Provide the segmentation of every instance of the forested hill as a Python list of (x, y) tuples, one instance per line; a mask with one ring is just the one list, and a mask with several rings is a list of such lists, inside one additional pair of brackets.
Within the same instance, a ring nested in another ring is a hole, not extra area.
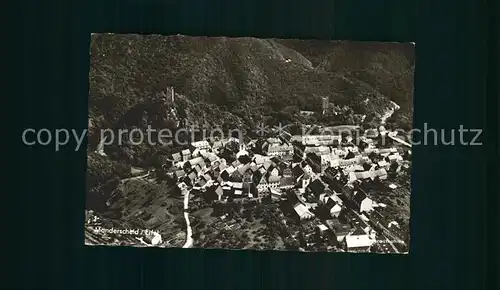
[(227, 115), (228, 120), (220, 120), (240, 123), (252, 127), (264, 117), (268, 121), (278, 120), (295, 121), (298, 110), (320, 110), (322, 97), (327, 96), (334, 105), (348, 105), (355, 113), (381, 115), (386, 110), (391, 99), (402, 107), (401, 112), (411, 114), (413, 86), (414, 48), (412, 44), (387, 43), (368, 43), (304, 40), (287, 40), (244, 38), (221, 38), (174, 36), (101, 34), (92, 36), (91, 47), (90, 91), (90, 117), (97, 126), (122, 126), (123, 116), (132, 109), (138, 110), (149, 102), (157, 102), (173, 85), (177, 94), (184, 96), (188, 111), (191, 106), (198, 107), (208, 115)]
[[(372, 43), (306, 40), (279, 40), (275, 39), (190, 37), (182, 36), (94, 34), (91, 40), (90, 54), (89, 133), (89, 149), (94, 151), (98, 141), (98, 130), (104, 128), (146, 128), (148, 124), (157, 129), (168, 128), (172, 129), (187, 123), (204, 122), (207, 127), (216, 126), (231, 129), (237, 128), (254, 130), (262, 121), (270, 125), (279, 123), (313, 123), (329, 125), (354, 123), (353, 114), (366, 115), (365, 121), (370, 126), (390, 109), (392, 100), (401, 107), (388, 122), (396, 123), (400, 126), (411, 127), (412, 119), (414, 55), (413, 44), (389, 43)], [(139, 166), (147, 166), (146, 157), (154, 155), (157, 149), (147, 145), (119, 148), (108, 146), (110, 157)], [(298, 113), (301, 109), (321, 113), (322, 97), (329, 97), (330, 104), (345, 109), (339, 114), (316, 114), (311, 117), (305, 117)], [(171, 87), (175, 87), (175, 103), (167, 102)]]

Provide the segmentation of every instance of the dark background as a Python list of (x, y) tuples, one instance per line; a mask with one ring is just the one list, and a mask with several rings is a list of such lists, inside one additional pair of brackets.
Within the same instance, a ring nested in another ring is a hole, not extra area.
[(494, 58), (498, 57), (497, 50), (492, 49), (497, 31), (491, 30), (493, 13), (485, 9), (495, 1), (407, 1), (401, 0), (287, 1), (225, 1), (96, 0), (92, 1), (62, 1), (49, 5), (43, 0), (25, 5), (18, 26), (22, 30), (14, 36), (20, 47), (6, 60), (15, 62), (16, 69), (9, 74), (18, 73), (21, 78), (10, 98), (20, 101), (21, 110), (16, 111), (16, 122), (23, 128), (64, 128), (82, 130), (87, 127), (89, 44), (91, 32), (130, 32), (195, 35), (402, 41), (416, 41), (415, 127), (423, 129), (424, 122), (435, 129), (468, 128), (485, 128), (481, 138), (484, 146), (418, 146), (413, 149), (412, 239), (410, 255), (334, 254), (242, 251), (84, 247), (83, 231), (86, 153), (84, 148), (74, 153), (74, 143), (56, 153), (52, 147), (24, 146), (18, 132), (15, 140), (22, 153), (16, 160), (19, 171), (9, 191), (12, 195), (20, 191), (20, 201), (4, 206), (14, 211), (15, 231), (9, 233), (8, 239), (22, 249), (9, 251), (14, 259), (7, 267), (20, 271), (5, 289), (184, 289), (273, 289), (378, 289), (382, 290), (483, 289), (493, 282), (498, 244), (493, 229), (498, 228), (498, 167), (498, 149), (496, 145), (498, 98), (495, 83), (498, 79)]

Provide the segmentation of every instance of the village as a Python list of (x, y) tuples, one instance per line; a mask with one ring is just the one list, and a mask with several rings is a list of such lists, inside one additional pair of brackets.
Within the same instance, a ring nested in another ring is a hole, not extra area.
[(409, 246), (409, 215), (411, 151), (403, 142), (395, 142), (394, 134), (382, 128), (365, 131), (363, 136), (354, 138), (341, 135), (315, 135), (293, 136), (285, 131), (261, 138), (231, 138), (211, 142), (204, 140), (191, 143), (189, 147), (172, 154), (171, 162), (164, 166), (167, 178), (176, 182), (172, 194), (183, 198), (186, 233), (185, 247), (241, 249), (394, 253), (407, 253)]

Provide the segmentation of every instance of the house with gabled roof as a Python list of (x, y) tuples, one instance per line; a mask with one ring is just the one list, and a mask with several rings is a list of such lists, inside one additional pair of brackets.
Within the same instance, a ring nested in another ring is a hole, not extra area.
[(295, 178), (297, 178), (305, 173), (305, 172), (302, 167), (300, 163), (296, 163), (298, 164), (292, 165), (292, 173)]
[(280, 131), (277, 137), (278, 138), (284, 143), (291, 143), (292, 137), (292, 136), (289, 132), (282, 130)]
[(241, 182), (233, 182), (232, 185), (233, 190), (235, 198), (236, 197), (244, 197), (243, 194), (243, 183)]
[(234, 182), (242, 182), (243, 178), (243, 176), (238, 170), (234, 170), (231, 174), (229, 178), (229, 180), (233, 181)]
[(337, 203), (335, 202), (333, 203), (334, 205), (330, 207), (329, 206), (330, 210), (330, 214), (333, 218), (337, 218), (339, 217), (342, 210), (342, 207)]
[(355, 190), (352, 199), (356, 206), (358, 207), (355, 209), (361, 213), (364, 212), (369, 212), (373, 210), (373, 202), (367, 195), (363, 190)]
[(382, 155), (383, 154), (397, 153), (398, 152), (396, 148), (392, 147), (390, 148), (381, 148), (377, 150), (377, 153)]
[(273, 165), (273, 162), (269, 160), (268, 160), (263, 163), (263, 167), (267, 170)]
[(275, 156), (270, 158), (270, 159), (274, 164), (274, 166), (279, 167), (277, 168), (281, 171), (288, 167), (290, 167), (289, 166), (288, 162), (284, 160), (284, 159), (280, 157)]
[(385, 160), (380, 160), (382, 161), (377, 162), (377, 164), (379, 168), (383, 168), (387, 170), (388, 170), (391, 164), (389, 164), (391, 163)]
[(251, 170), (247, 170), (242, 176), (242, 182), (247, 183), (252, 183), (253, 181), (253, 172)]
[(345, 237), (345, 243), (346, 251), (351, 252), (369, 252), (370, 248), (373, 243), (373, 241), (369, 236), (364, 230), (358, 227), (351, 233), (349, 234)]
[(338, 194), (332, 194), (334, 195), (330, 195), (330, 200), (331, 198), (334, 202), (335, 200), (335, 203), (341, 206), (343, 206), (343, 201), (339, 196)]
[(279, 176), (280, 174), (280, 172), (278, 168), (273, 166), (272, 165), (269, 169), (268, 167), (268, 172), (269, 176)]
[(269, 185), (268, 184), (267, 179), (265, 175), (261, 175), (258, 182), (256, 186), (258, 191), (260, 192), (265, 190), (268, 189)]
[(220, 152), (221, 149), (224, 148), (224, 144), (223, 141), (215, 141), (212, 146), (212, 150), (217, 153)]
[(327, 155), (322, 155), (320, 156), (321, 160), (321, 168), (323, 168), (325, 169), (332, 166), (332, 164), (335, 165), (334, 160), (338, 160), (339, 158), (338, 156), (330, 154), (325, 154)]
[(221, 200), (224, 192), (223, 189), (224, 188), (220, 185), (218, 185), (214, 188), (216, 189), (214, 190), (218, 197), (218, 200)]
[(341, 136), (333, 135), (306, 135), (302, 136), (302, 143), (303, 145), (314, 146), (328, 146), (338, 144), (341, 140)]
[(361, 165), (355, 164), (357, 165), (352, 165), (344, 167), (343, 169), (344, 173), (356, 172), (360, 172), (373, 170), (373, 166), (367, 165), (368, 164)]
[(224, 181), (228, 181), (233, 173), (235, 170), (236, 172), (236, 168), (232, 167), (233, 166), (229, 166), (221, 170), (219, 177), (223, 179)]
[(248, 164), (240, 164), (237, 168), (238, 172), (242, 175), (243, 175), (250, 170), (251, 166), (249, 162)]
[(204, 140), (201, 141), (193, 142), (190, 144), (195, 148), (199, 150), (207, 150), (211, 149), (211, 147), (208, 141)]
[(184, 161), (188, 161), (191, 157), (191, 151), (188, 149), (183, 150), (181, 152), (182, 156), (182, 160)]
[(221, 159), (219, 160), (220, 164), (219, 165), (218, 164), (219, 168), (221, 171), (228, 167), (229, 167), (229, 166), (225, 160), (226, 159)]
[(403, 157), (397, 152), (387, 156), (386, 159), (389, 163), (392, 162), (401, 162), (403, 161)]
[(270, 175), (268, 179), (268, 187), (271, 188), (278, 188), (279, 186), (281, 177), (280, 176)]
[(202, 166), (201, 168), (200, 164), (196, 164), (193, 169), (195, 170), (197, 174), (200, 174), (202, 171)]
[(194, 157), (200, 157), (201, 155), (201, 150), (196, 148), (192, 151), (191, 157), (193, 158)]
[(234, 191), (233, 190), (232, 186), (228, 184), (224, 185), (222, 187), (223, 192), (223, 196), (230, 197), (228, 196), (232, 196)]
[(181, 153), (174, 153), (172, 154), (172, 158), (175, 164), (175, 162), (179, 162), (182, 161), (182, 157)]
[(233, 161), (231, 165), (236, 168), (237, 167), (241, 164), (238, 159), (237, 159)]
[(197, 179), (198, 175), (196, 171), (192, 170), (194, 171), (191, 171), (188, 175), (188, 176), (191, 181), (192, 182), (193, 182)]
[(196, 184), (198, 184), (196, 185), (202, 187), (203, 186), (207, 183), (203, 178), (201, 178), (199, 179), (198, 180)]
[[(294, 148), (292, 144), (288, 144), (271, 143), (266, 146), (265, 147), (265, 151), (268, 157), (269, 156), (278, 156), (293, 155)], [(282, 142), (279, 140), (278, 138), (279, 142)]]
[(280, 178), (279, 187), (280, 189), (284, 190), (293, 188), (296, 185), (295, 178), (289, 176), (285, 176)]
[(323, 183), (320, 179), (315, 179), (307, 186), (307, 190), (313, 194), (318, 197), (323, 193), (325, 189), (325, 185)]
[(283, 176), (287, 177), (291, 177), (295, 176), (293, 174), (292, 168), (288, 166), (289, 167), (284, 168), (282, 174)]
[(313, 171), (312, 167), (308, 164), (306, 164), (306, 165), (302, 167), (302, 168), (304, 172), (304, 173), (308, 174), (312, 174), (313, 172)]
[(293, 206), (293, 209), (299, 220), (306, 220), (314, 218), (314, 214), (311, 212), (309, 210), (305, 205), (299, 202)]
[(205, 166), (205, 162), (203, 157), (196, 157), (187, 161), (189, 162), (187, 163), (190, 163), (192, 167), (193, 166), (197, 165), (197, 164), (203, 167)]
[(271, 197), (272, 200), (277, 201), (281, 200), (283, 196), (283, 194), (280, 190), (276, 189), (270, 189), (270, 193)]
[(343, 167), (362, 164), (364, 163), (363, 157), (362, 159), (361, 156), (354, 157), (347, 159), (340, 159), (332, 163), (335, 165), (337, 164), (338, 161), (338, 166)]
[(311, 181), (312, 179), (310, 174), (306, 173), (304, 173), (304, 174), (297, 178), (297, 185), (298, 183), (301, 189), (305, 190)]
[(378, 178), (382, 180), (387, 179), (387, 171), (383, 168), (381, 168), (377, 170), (373, 170), (358, 172), (349, 172), (349, 180), (348, 178), (349, 183), (353, 183), (357, 180), (363, 180), (368, 179), (375, 180), (375, 178)]
[(313, 147), (310, 146), (305, 148), (304, 153), (305, 154), (309, 153), (313, 153), (319, 156), (325, 155), (329, 155), (331, 153), (331, 149), (330, 148), (326, 146), (323, 146)]
[(344, 224), (339, 221), (339, 219), (335, 218), (334, 219), (326, 220), (326, 223), (329, 228), (333, 231), (336, 237), (338, 242), (343, 242), (344, 238), (350, 233), (353, 231), (352, 227), (348, 224)]
[(265, 161), (269, 160), (269, 158), (267, 158), (264, 156), (263, 155), (255, 154), (254, 157), (253, 161), (254, 163), (259, 165), (264, 164)]
[(205, 173), (200, 177), (206, 181), (208, 181), (212, 179), (212, 177), (209, 173)]
[(313, 154), (307, 154), (305, 161), (311, 168), (313, 172), (318, 173), (322, 172), (321, 162), (321, 158), (317, 155)]
[(338, 156), (342, 158), (346, 156), (348, 152), (348, 151), (341, 148), (333, 148), (332, 150), (332, 154)]
[(258, 171), (260, 167), (260, 166), (256, 164), (252, 164), (251, 162), (250, 170), (253, 172)]
[(180, 179), (184, 177), (185, 175), (186, 177), (186, 172), (183, 170), (176, 170), (175, 173), (174, 173), (178, 180), (179, 179)]
[(259, 192), (255, 184), (253, 183), (243, 183), (243, 188), (244, 194), (248, 194), (248, 197), (251, 198), (258, 197), (259, 193), (258, 195)]
[(256, 185), (260, 183), (261, 179), (265, 174), (260, 171), (255, 171), (252, 176), (252, 183)]

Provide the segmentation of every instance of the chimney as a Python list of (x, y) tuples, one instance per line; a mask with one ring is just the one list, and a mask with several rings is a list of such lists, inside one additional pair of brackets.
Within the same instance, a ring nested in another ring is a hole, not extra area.
[(171, 87), (171, 102), (174, 103), (175, 102), (174, 93), (174, 87)]

